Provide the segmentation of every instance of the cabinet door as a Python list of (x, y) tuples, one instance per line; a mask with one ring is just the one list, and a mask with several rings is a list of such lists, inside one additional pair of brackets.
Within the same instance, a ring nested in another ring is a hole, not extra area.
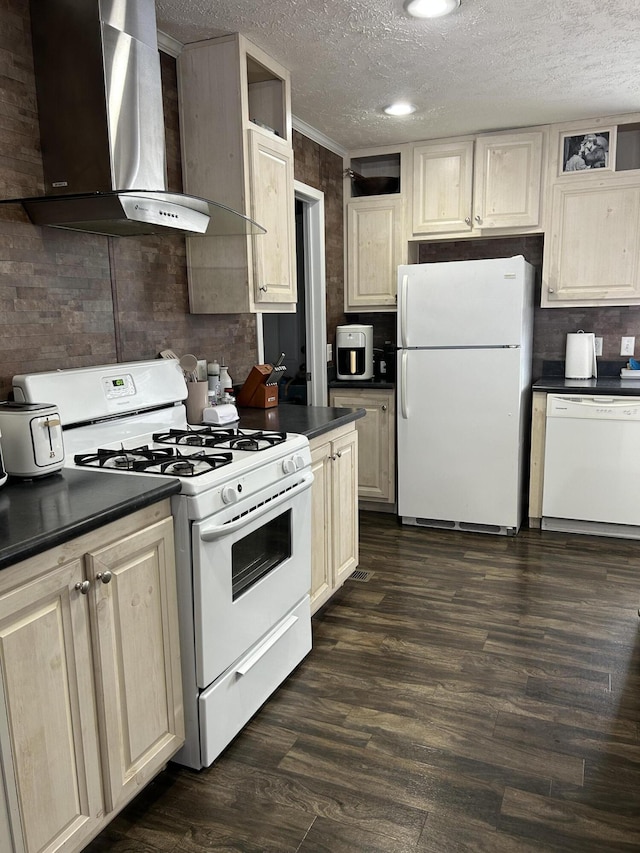
[(324, 443), (311, 449), (312, 471), (315, 478), (312, 487), (312, 547), (311, 590), (310, 594), (312, 614), (332, 593), (332, 541), (333, 537), (331, 504), (332, 500), (331, 487), (331, 443)]
[(87, 599), (74, 585), (83, 580), (82, 561), (74, 560), (0, 596), (0, 653), (2, 664), (0, 691), (0, 737), (2, 762), (15, 849), (29, 853), (78, 849), (101, 822), (102, 802)]
[(88, 575), (92, 584), (91, 598), (97, 685), (106, 798), (108, 810), (116, 808), (147, 782), (179, 748), (185, 738), (182, 712), (172, 519), (165, 519), (112, 545), (87, 555)]
[(543, 270), (542, 305), (546, 307), (605, 305), (627, 305), (640, 303), (640, 179), (610, 177), (600, 180), (572, 176), (557, 181), (553, 188), (550, 232), (546, 240)]
[(283, 143), (273, 142), (263, 134), (248, 131), (250, 154), (251, 218), (266, 228), (267, 234), (252, 236), (254, 282), (254, 298), (257, 305), (280, 303), (295, 303), (297, 298), (295, 271), (294, 199), (292, 153)]
[(394, 392), (382, 390), (378, 392), (331, 390), (331, 405), (350, 408), (365, 408), (366, 416), (355, 422), (358, 435), (358, 497), (362, 499), (393, 503), (395, 496), (395, 455), (394, 438), (395, 432), (393, 396)]
[(358, 562), (358, 526), (357, 503), (358, 471), (358, 438), (356, 429), (342, 437), (338, 438), (332, 442), (332, 483), (333, 499), (332, 506), (334, 581), (334, 586), (340, 585), (356, 569)]
[(539, 225), (543, 136), (542, 130), (534, 132), (477, 137), (474, 166), (474, 189), (473, 226), (480, 229), (526, 227)]
[(347, 206), (347, 298), (346, 310), (360, 310), (364, 308), (396, 308), (397, 266), (403, 262), (402, 230), (403, 202), (401, 198), (390, 197), (381, 199), (352, 201)]
[(473, 141), (419, 145), (414, 148), (413, 181), (413, 234), (427, 234), (469, 232), (472, 227), (471, 216), (473, 168)]

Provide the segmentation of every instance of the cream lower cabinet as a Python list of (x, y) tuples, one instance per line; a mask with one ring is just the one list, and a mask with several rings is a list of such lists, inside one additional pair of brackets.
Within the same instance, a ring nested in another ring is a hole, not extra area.
[(172, 521), (167, 500), (0, 572), (0, 737), (2, 776), (6, 811), (0, 793), (0, 839), (4, 850), (19, 853), (73, 853), (82, 849), (165, 764), (184, 742)]
[(545, 241), (542, 282), (542, 307), (596, 306), (603, 305), (640, 305), (640, 176), (608, 175), (602, 178), (595, 174), (574, 173), (558, 179), (552, 189), (550, 224)]
[(358, 436), (354, 422), (311, 440), (310, 445), (314, 478), (312, 489), (312, 563), (311, 608), (313, 613), (330, 598), (358, 565), (358, 520), (357, 493), (358, 471)]
[(361, 501), (370, 501), (375, 503), (393, 505), (395, 501), (395, 393), (393, 389), (359, 390), (330, 389), (330, 405), (338, 407), (355, 408), (365, 408), (366, 416), (356, 421), (358, 436), (358, 496)]
[(347, 280), (345, 310), (350, 311), (396, 309), (397, 266), (406, 262), (406, 252), (403, 241), (403, 225), (404, 209), (402, 196), (389, 195), (373, 199), (365, 198), (353, 200), (347, 204)]

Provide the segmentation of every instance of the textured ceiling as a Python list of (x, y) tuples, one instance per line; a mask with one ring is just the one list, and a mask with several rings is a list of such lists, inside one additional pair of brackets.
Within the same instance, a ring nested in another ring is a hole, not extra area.
[[(401, 0), (156, 0), (158, 28), (184, 44), (238, 31), (290, 70), (292, 81), (292, 110), (295, 116), (347, 149), (400, 143), (640, 110), (640, 0), (599, 0), (594, 4), (578, 0), (465, 0), (453, 15), (435, 20), (414, 20), (404, 14)], [(419, 108), (414, 115), (397, 120), (383, 115), (380, 108), (397, 99), (408, 99)]]

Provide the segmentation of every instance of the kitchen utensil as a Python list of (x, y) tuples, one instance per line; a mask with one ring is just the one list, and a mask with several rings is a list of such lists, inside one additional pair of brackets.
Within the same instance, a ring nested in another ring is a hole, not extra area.
[(64, 449), (60, 416), (56, 406), (52, 404), (9, 402), (0, 403), (0, 428), (2, 435), (2, 447), (6, 474), (26, 478), (35, 478), (59, 471), (64, 464)]
[(190, 382), (194, 382), (198, 381), (198, 360), (196, 356), (192, 354), (185, 354), (180, 357), (179, 362), (181, 369), (182, 369), (186, 379)]
[(282, 352), (278, 360), (274, 366), (272, 366), (272, 370), (265, 383), (268, 386), (277, 385), (286, 368), (287, 367), (283, 364), (286, 353)]
[(167, 359), (173, 359), (178, 360), (178, 356), (177, 355), (173, 350), (169, 349), (164, 350), (160, 352), (160, 357)]

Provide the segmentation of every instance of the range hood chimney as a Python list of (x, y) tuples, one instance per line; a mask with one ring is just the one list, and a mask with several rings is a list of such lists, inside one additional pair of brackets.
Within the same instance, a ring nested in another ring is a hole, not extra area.
[(264, 229), (240, 213), (205, 199), (166, 191), (165, 138), (161, 80), (154, 0), (31, 0), (31, 25), (45, 187), (45, 196), (5, 200), (0, 203), (21, 202), (33, 223), (112, 236), (172, 233), (214, 235), (264, 233)]

